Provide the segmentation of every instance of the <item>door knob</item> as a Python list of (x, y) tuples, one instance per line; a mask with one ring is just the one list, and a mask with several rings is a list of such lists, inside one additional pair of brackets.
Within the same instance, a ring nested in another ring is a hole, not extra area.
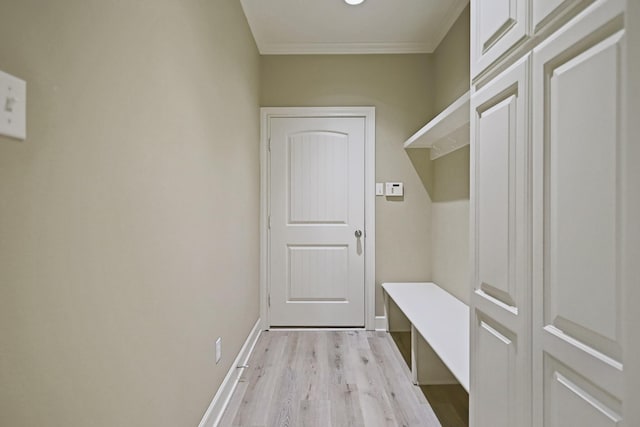
[(356, 230), (355, 233), (354, 232), (356, 238), (360, 238), (362, 235), (362, 231), (360, 230)]

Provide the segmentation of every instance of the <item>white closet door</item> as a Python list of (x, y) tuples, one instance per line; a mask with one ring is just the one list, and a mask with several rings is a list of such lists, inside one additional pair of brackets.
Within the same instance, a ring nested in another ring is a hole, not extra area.
[(529, 59), (524, 57), (472, 97), (472, 207), (473, 268), (473, 292), (471, 302), (471, 424), (480, 427), (509, 427), (529, 425), (531, 418), (530, 404), (531, 374), (530, 267), (528, 261), (530, 254), (530, 198), (528, 116), (528, 87)]
[(537, 32), (551, 21), (557, 21), (566, 22), (572, 17), (585, 8), (595, 0), (536, 0), (532, 2), (532, 14), (534, 30)]
[(625, 89), (623, 48), (624, 38), (623, 1), (603, 1), (533, 51), (534, 236), (534, 383), (535, 425), (550, 427), (571, 427), (637, 426), (638, 420), (623, 421), (624, 357), (639, 357), (625, 354), (622, 347), (622, 311), (621, 298), (626, 284), (621, 281), (621, 236), (625, 235), (627, 225), (621, 213), (625, 201), (622, 197), (625, 186), (638, 184), (624, 182), (621, 167), (624, 146), (622, 101)]
[(528, 33), (528, 16), (529, 0), (476, 0), (471, 10), (471, 57), (472, 77), (476, 76), (500, 57), (525, 38)]

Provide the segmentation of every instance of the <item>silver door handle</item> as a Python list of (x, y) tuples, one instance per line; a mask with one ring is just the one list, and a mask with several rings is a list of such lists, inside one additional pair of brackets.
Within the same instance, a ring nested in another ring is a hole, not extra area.
[(362, 235), (362, 231), (360, 230), (356, 230), (355, 233), (354, 232), (356, 238), (360, 238)]

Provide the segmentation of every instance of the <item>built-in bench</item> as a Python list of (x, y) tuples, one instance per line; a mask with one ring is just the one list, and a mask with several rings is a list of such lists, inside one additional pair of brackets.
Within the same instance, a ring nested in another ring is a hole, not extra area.
[(459, 382), (465, 390), (469, 392), (469, 307), (434, 283), (382, 283), (385, 299), (385, 308), (389, 332), (410, 332), (410, 363), (414, 383), (419, 385), (434, 384), (449, 384)]

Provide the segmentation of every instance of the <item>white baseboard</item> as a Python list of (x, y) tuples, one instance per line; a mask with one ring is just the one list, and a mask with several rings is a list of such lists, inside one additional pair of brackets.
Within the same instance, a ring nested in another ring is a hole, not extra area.
[(388, 329), (387, 321), (387, 317), (385, 316), (376, 316), (375, 319), (375, 330), (378, 331), (387, 331)]
[(262, 331), (260, 318), (258, 319), (229, 370), (203, 417), (202, 421), (200, 422), (199, 427), (216, 427), (220, 421), (225, 410), (241, 376), (243, 369), (238, 367), (246, 364)]

